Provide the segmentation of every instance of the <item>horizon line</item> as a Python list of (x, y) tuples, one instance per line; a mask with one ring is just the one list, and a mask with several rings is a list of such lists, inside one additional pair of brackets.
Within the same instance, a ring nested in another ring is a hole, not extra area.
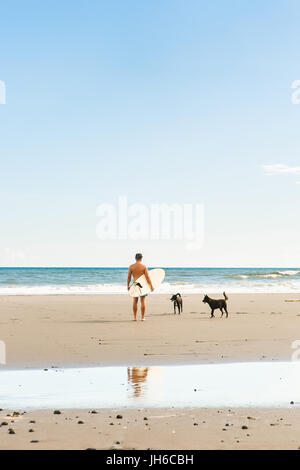
[[(149, 268), (154, 268), (160, 266), (166, 269), (276, 269), (274, 268), (283, 269), (300, 269), (300, 266), (280, 266), (276, 265), (272, 266), (249, 266), (245, 265), (241, 266), (175, 266), (153, 265), (148, 264)], [(52, 265), (54, 266), (0, 266), (0, 269), (123, 269), (128, 268), (128, 265), (120, 266), (58, 266)]]

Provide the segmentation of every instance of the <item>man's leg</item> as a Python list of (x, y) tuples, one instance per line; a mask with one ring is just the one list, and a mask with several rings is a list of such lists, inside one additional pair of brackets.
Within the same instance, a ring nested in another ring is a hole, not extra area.
[(141, 297), (141, 315), (143, 321), (144, 319), (146, 308), (146, 297)]
[(137, 321), (137, 317), (138, 303), (138, 297), (134, 297), (133, 300), (133, 308), (134, 320)]

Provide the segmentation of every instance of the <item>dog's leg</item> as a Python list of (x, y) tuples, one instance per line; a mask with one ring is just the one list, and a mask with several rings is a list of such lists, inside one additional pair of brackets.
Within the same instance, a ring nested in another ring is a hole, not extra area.
[(221, 319), (223, 316), (223, 312), (224, 314), (223, 309), (224, 308), (220, 308), (221, 314)]
[(176, 313), (176, 303), (174, 301), (174, 316)]
[(228, 318), (228, 315), (227, 306), (225, 306), (226, 318)]
[(211, 317), (209, 318), (214, 318), (214, 309), (212, 309), (211, 312)]

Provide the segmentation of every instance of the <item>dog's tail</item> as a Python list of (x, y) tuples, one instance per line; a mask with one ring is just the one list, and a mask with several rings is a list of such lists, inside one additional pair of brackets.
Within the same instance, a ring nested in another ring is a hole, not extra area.
[(181, 294), (179, 293), (175, 294), (180, 297), (181, 297)]
[(224, 297), (227, 302), (228, 298), (228, 297), (224, 291), (223, 293)]

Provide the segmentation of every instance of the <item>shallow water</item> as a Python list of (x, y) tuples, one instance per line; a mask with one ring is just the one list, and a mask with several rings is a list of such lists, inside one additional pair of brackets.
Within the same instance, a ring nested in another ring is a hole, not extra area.
[(295, 406), (300, 405), (300, 362), (264, 362), (254, 363), (215, 364), (151, 367), (109, 367), (36, 370), (0, 370), (0, 408), (19, 409), (79, 408), (164, 407), (286, 407), (293, 401)]

